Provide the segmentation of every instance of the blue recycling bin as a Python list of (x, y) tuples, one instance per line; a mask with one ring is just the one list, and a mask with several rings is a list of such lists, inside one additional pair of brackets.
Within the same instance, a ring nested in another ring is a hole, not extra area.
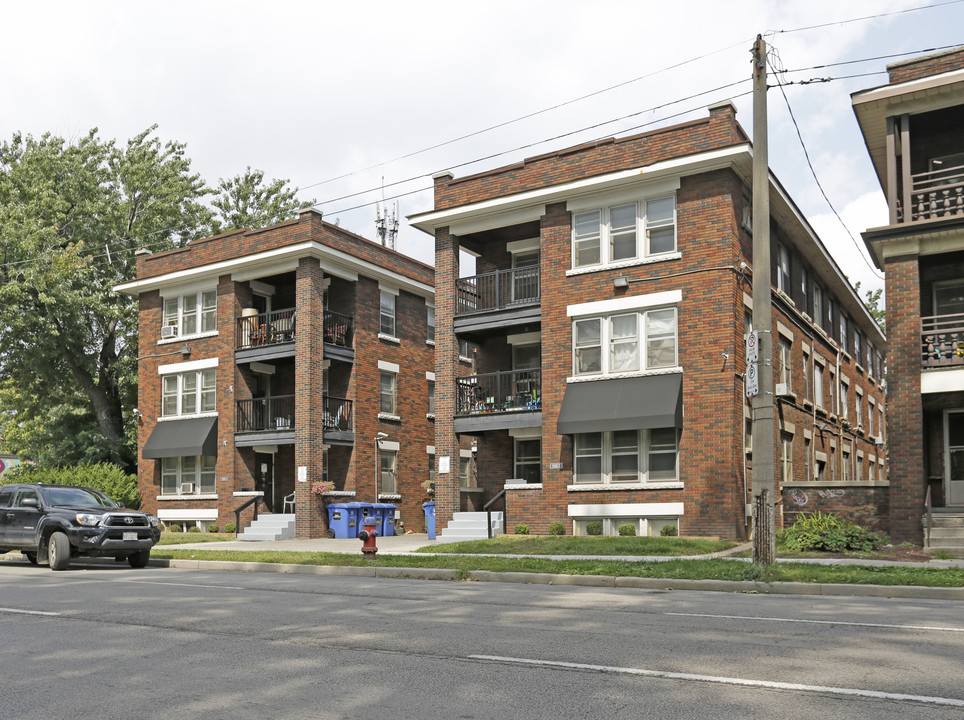
[(382, 537), (394, 536), (395, 532), (395, 512), (398, 506), (388, 503), (374, 503), (373, 507), (375, 515), (379, 522), (379, 532)]
[(327, 505), (328, 517), (328, 536), (331, 538), (338, 538), (343, 539), (351, 537), (349, 527), (350, 520), (354, 526), (357, 522), (357, 518), (355, 515), (355, 510), (346, 503), (331, 503)]
[(422, 504), (425, 515), (426, 527), (429, 540), (436, 540), (436, 520), (435, 513), (436, 503), (433, 501), (428, 501)]

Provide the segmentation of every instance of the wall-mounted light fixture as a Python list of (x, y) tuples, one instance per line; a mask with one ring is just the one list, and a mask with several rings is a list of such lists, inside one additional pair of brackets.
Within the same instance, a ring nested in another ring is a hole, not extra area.
[(615, 278), (614, 277), (613, 282), (614, 288), (627, 288), (629, 283), (628, 278), (624, 276), (619, 276)]

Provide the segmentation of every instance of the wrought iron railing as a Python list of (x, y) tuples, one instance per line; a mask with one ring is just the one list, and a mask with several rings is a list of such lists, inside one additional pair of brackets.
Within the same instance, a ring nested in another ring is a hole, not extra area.
[(509, 371), (461, 377), (457, 379), (458, 392), (456, 414), (463, 415), (524, 411), (541, 409), (541, 370), (537, 369)]
[(353, 317), (332, 311), (326, 310), (324, 313), (324, 343), (349, 348), (353, 348)]
[(237, 432), (266, 431), (285, 431), (294, 429), (295, 413), (295, 395), (290, 395), (241, 400), (237, 401)]
[(294, 341), (296, 336), (296, 308), (291, 308), (245, 316), (237, 318), (237, 349), (247, 349), (284, 343)]
[(955, 166), (912, 175), (911, 200), (911, 220), (925, 220), (951, 216), (964, 215), (964, 166)]
[(964, 365), (964, 313), (946, 315), (921, 317), (921, 347), (922, 367), (927, 368)]
[(458, 280), (458, 304), (455, 315), (462, 315), (521, 306), (540, 304), (540, 269), (537, 265), (507, 270), (501, 270)]
[(324, 396), (323, 401), (324, 406), (323, 425), (325, 430), (351, 432), (353, 431), (353, 405), (351, 400), (336, 397)]

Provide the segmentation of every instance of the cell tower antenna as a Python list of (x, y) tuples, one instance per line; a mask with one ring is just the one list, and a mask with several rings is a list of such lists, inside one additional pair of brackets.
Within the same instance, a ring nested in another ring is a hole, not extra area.
[(398, 217), (398, 202), (396, 201), (390, 210), (384, 206), (384, 200), (376, 203), (376, 232), (382, 245), (395, 251), (397, 233), (399, 224)]

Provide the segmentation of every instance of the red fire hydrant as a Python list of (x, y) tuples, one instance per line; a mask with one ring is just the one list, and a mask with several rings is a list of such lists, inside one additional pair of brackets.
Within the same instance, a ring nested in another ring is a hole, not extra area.
[(363, 529), (359, 532), (358, 537), (363, 543), (361, 550), (370, 559), (374, 559), (378, 549), (376, 545), (376, 538), (378, 534), (377, 527), (378, 523), (376, 517), (368, 517), (363, 522)]

